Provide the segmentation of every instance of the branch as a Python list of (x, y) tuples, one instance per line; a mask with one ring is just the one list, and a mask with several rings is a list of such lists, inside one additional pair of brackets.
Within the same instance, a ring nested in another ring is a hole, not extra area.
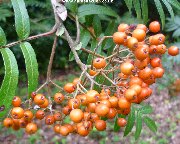
[(52, 48), (52, 49), (49, 62), (47, 73), (47, 80), (49, 83), (51, 76), (51, 71), (54, 58), (56, 48), (57, 42), (57, 36), (55, 36), (54, 41)]
[(36, 35), (28, 37), (27, 39), (21, 40), (14, 42), (8, 44), (4, 46), (0, 46), (0, 50), (2, 48), (9, 48), (13, 46), (17, 45), (23, 42), (32, 40), (37, 39), (41, 37), (46, 37), (51, 35), (55, 33), (57, 29), (57, 24), (55, 24), (55, 27), (54, 25), (53, 29), (48, 32)]
[(104, 58), (104, 56), (98, 54), (93, 52), (93, 51), (83, 48), (81, 48), (81, 50), (88, 53), (93, 55), (97, 57)]
[(77, 15), (76, 18), (76, 23), (77, 31), (77, 35), (75, 43), (78, 44), (79, 44), (80, 40), (80, 27)]

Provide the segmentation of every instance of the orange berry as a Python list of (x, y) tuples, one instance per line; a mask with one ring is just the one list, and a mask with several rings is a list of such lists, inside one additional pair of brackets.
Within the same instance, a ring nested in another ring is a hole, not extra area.
[(12, 126), (13, 124), (13, 120), (10, 118), (5, 118), (3, 121), (3, 125), (7, 128), (13, 127)]
[(147, 27), (143, 24), (138, 24), (136, 28), (137, 29), (141, 29), (145, 31), (146, 32), (147, 31)]
[(54, 95), (54, 99), (55, 103), (59, 104), (63, 102), (62, 101), (64, 100), (64, 95), (61, 93), (57, 93)]
[(41, 110), (38, 110), (35, 115), (36, 118), (40, 120), (44, 118), (45, 116), (45, 112)]
[(144, 40), (146, 36), (146, 32), (144, 30), (140, 29), (135, 29), (132, 33), (132, 37), (136, 38), (139, 42), (140, 42)]
[(45, 97), (45, 102), (42, 104), (38, 106), (41, 108), (47, 108), (49, 104), (48, 98), (47, 100)]
[(126, 119), (122, 118), (118, 118), (117, 123), (120, 127), (125, 127), (127, 123)]
[(21, 104), (21, 98), (17, 96), (15, 96), (12, 101), (12, 105), (15, 107), (19, 107)]
[(102, 58), (97, 58), (93, 60), (93, 65), (96, 69), (100, 69), (105, 67), (106, 65), (106, 60)]
[(154, 33), (156, 33), (160, 31), (160, 23), (158, 21), (154, 21), (150, 23), (149, 26), (149, 30)]
[(131, 75), (132, 74), (132, 70), (134, 70), (134, 68), (133, 64), (132, 64), (129, 62), (125, 62), (121, 64), (120, 67), (121, 72), (126, 75)]
[(179, 50), (177, 46), (171, 46), (170, 48), (169, 46), (168, 53), (169, 55), (174, 56), (178, 55), (179, 54)]
[(131, 107), (131, 104), (126, 98), (122, 97), (120, 99), (119, 97), (118, 105), (120, 109), (127, 109)]
[(94, 76), (96, 73), (97, 72), (91, 69), (89, 71), (89, 75), (92, 76)]
[(34, 98), (34, 103), (38, 105), (40, 105), (44, 103), (45, 101), (45, 96), (42, 94), (37, 94)]
[(103, 104), (98, 104), (95, 109), (95, 113), (99, 116), (103, 116), (107, 115), (109, 111), (109, 107), (107, 105)]
[(138, 40), (134, 37), (132, 37), (128, 39), (127, 42), (127, 47), (131, 50), (133, 51), (137, 48), (138, 44)]
[(162, 77), (164, 73), (164, 69), (160, 67), (155, 67), (153, 70), (153, 74), (155, 78), (161, 78)]
[(19, 119), (23, 117), (24, 115), (24, 110), (20, 107), (14, 107), (11, 111), (11, 116), (15, 119)]
[(71, 93), (75, 91), (76, 87), (73, 83), (67, 83), (66, 85), (65, 83), (64, 90), (65, 91), (68, 93)]
[(26, 127), (26, 131), (28, 134), (32, 134), (36, 133), (37, 129), (38, 129), (36, 124), (34, 123), (28, 123)]
[(98, 131), (104, 131), (106, 128), (106, 122), (103, 120), (96, 120), (95, 122), (95, 126)]
[(99, 101), (99, 93), (97, 91), (93, 90), (89, 90), (86, 94), (87, 102), (89, 103), (93, 103), (97, 101), (98, 99)]
[(118, 27), (118, 31), (121, 32), (125, 32), (129, 29), (129, 25), (124, 23), (121, 23)]
[(83, 110), (77, 109), (73, 109), (70, 113), (70, 117), (72, 121), (77, 123), (81, 121), (83, 119), (84, 115), (82, 111)]
[(125, 40), (126, 42), (127, 36), (124, 32), (115, 32), (113, 35), (113, 39), (114, 43), (120, 45), (120, 44), (124, 44)]

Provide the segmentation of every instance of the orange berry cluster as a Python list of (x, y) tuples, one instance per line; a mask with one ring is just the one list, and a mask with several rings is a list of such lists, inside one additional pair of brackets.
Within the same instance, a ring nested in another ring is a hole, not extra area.
[[(164, 70), (161, 61), (161, 57), (167, 50), (165, 43), (165, 36), (159, 32), (160, 30), (160, 26), (159, 22), (155, 21), (150, 23), (149, 28), (142, 24), (138, 24), (137, 26), (133, 26), (126, 24), (120, 24), (118, 28), (118, 32), (115, 32), (112, 37), (115, 44), (124, 46), (128, 50), (132, 57), (127, 57), (117, 63), (113, 64), (118, 66), (118, 69), (114, 69), (115, 74), (114, 79), (110, 80), (114, 83), (110, 86), (108, 85), (104, 85), (99, 93), (97, 90), (91, 89), (84, 92), (87, 87), (81, 79), (79, 78), (74, 79), (73, 82), (64, 85), (64, 92), (58, 92), (52, 97), (48, 98), (41, 94), (32, 93), (30, 101), (32, 102), (31, 105), (36, 105), (40, 108), (34, 111), (30, 109), (24, 110), (21, 106), (21, 99), (16, 96), (12, 102), (13, 107), (11, 111), (11, 118), (4, 118), (4, 126), (8, 128), (11, 127), (15, 130), (22, 128), (24, 128), (28, 134), (33, 134), (38, 130), (34, 120), (44, 120), (46, 125), (53, 125), (54, 129), (54, 132), (65, 136), (71, 133), (77, 133), (82, 136), (87, 136), (94, 126), (99, 131), (105, 130), (107, 121), (106, 121), (101, 118), (111, 119), (115, 118), (117, 114), (128, 115), (130, 112), (132, 103), (138, 104), (149, 97), (152, 93), (152, 90), (149, 86), (155, 83), (156, 79), (160, 78), (164, 75)], [(89, 70), (89, 74), (93, 80), (98, 75), (100, 75), (106, 72), (112, 72), (112, 70), (107, 71), (107, 59), (98, 57), (93, 60), (91, 69)], [(175, 46), (171, 46), (168, 50), (169, 55), (175, 56), (175, 55), (179, 54), (179, 49)], [(127, 122), (125, 118), (118, 118), (117, 123), (120, 127), (125, 127)], [(71, 121), (70, 123), (64, 123), (65, 117), (69, 117)], [(77, 89), (82, 87), (83, 87), (82, 91)], [(118, 56), (112, 54), (114, 58)], [(151, 35), (147, 36), (149, 32)], [(157, 34), (152, 35), (153, 33)]]

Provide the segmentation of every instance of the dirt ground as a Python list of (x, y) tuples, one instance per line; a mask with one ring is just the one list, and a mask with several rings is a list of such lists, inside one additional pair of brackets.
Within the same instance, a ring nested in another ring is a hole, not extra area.
[[(79, 136), (75, 134), (71, 134), (67, 137), (63, 137), (54, 133), (51, 127), (47, 126), (43, 126), (43, 130), (39, 130), (37, 134), (30, 136), (25, 134), (23, 130), (17, 131), (19, 132), (14, 132), (5, 128), (1, 127), (0, 134), (0, 144), (37, 144), (42, 144), (40, 143), (49, 144), (60, 144), (58, 143), (67, 144), (96, 144), (135, 144), (133, 143), (140, 144), (180, 144), (180, 93), (176, 96), (170, 96), (167, 89), (160, 92), (159, 93), (157, 89), (155, 84), (153, 87), (154, 91), (152, 95), (146, 102), (150, 104), (153, 107), (154, 111), (151, 115), (157, 123), (158, 128), (158, 132), (155, 134), (151, 132), (144, 124), (143, 126), (143, 130), (141, 135), (138, 141), (134, 141), (133, 133), (124, 138), (123, 135), (123, 129), (116, 133), (112, 131), (113, 127), (113, 123), (110, 124), (106, 132), (98, 132), (96, 131), (88, 136), (84, 138)], [(43, 125), (43, 123), (38, 123), (39, 126)]]

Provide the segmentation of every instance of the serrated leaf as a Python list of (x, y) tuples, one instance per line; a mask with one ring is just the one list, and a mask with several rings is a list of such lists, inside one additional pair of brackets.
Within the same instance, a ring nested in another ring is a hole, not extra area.
[(93, 26), (95, 33), (96, 37), (97, 37), (101, 34), (102, 30), (101, 23), (99, 16), (95, 15), (97, 16), (94, 16), (93, 21)]
[(147, 0), (142, 0), (141, 2), (142, 14), (143, 20), (146, 24), (148, 20), (148, 5)]
[(141, 12), (140, 1), (138, 0), (133, 0), (133, 4), (137, 15), (137, 18), (140, 19), (141, 17)]
[(5, 34), (2, 28), (0, 26), (0, 46), (2, 46), (6, 45), (7, 42)]
[(79, 17), (82, 17), (88, 15), (99, 14), (111, 16), (116, 17), (118, 16), (113, 10), (107, 7), (101, 5), (89, 4), (83, 4), (85, 5), (81, 5), (78, 9), (78, 13)]
[(128, 117), (128, 119), (126, 127), (124, 132), (124, 136), (126, 136), (131, 132), (134, 125), (135, 119), (135, 109), (133, 108), (131, 108), (131, 111)]
[(160, 16), (161, 21), (162, 25), (162, 28), (164, 28), (165, 24), (165, 16), (163, 8), (161, 3), (160, 0), (154, 0), (156, 7)]
[(132, 5), (132, 1), (134, 0), (124, 0), (128, 8), (130, 13), (131, 13)]
[(26, 42), (22, 43), (21, 42), (20, 46), (24, 56), (26, 67), (26, 71), (28, 78), (28, 91), (29, 95), (34, 91), (36, 90), (38, 83), (38, 75), (39, 77), (38, 69), (38, 65), (35, 52), (30, 43)]
[(56, 34), (58, 36), (62, 36), (64, 32), (64, 30), (65, 30), (63, 26), (61, 26), (57, 29)]
[(81, 42), (77, 45), (76, 45), (75, 49), (78, 50), (80, 50), (82, 47), (82, 42)]
[(0, 100), (0, 105), (1, 109), (2, 107), (5, 108), (1, 111), (0, 112), (0, 118), (4, 118), (2, 117), (7, 114), (10, 108), (11, 102), (15, 94), (18, 82), (18, 78), (19, 74), (17, 62), (14, 55), (10, 49), (6, 48), (7, 49), (0, 49), (0, 51), (2, 55), (4, 63), (5, 69), (5, 74), (4, 79), (1, 86), (0, 92), (0, 96), (1, 102)]
[(151, 106), (149, 105), (145, 105), (138, 110), (143, 114), (149, 114), (153, 112), (153, 110)]
[(142, 127), (142, 116), (141, 112), (137, 112), (136, 122), (136, 126), (135, 137), (136, 141), (138, 139), (141, 133)]
[(174, 18), (174, 14), (173, 10), (171, 6), (168, 2), (167, 0), (162, 0), (167, 9), (171, 16), (171, 18), (175, 19)]
[(30, 25), (29, 18), (27, 10), (25, 6), (24, 0), (11, 0), (13, 7), (15, 15), (15, 25), (17, 34), (20, 39), (25, 39), (29, 36), (30, 32)]
[(169, 3), (175, 7), (180, 10), (180, 2), (177, 1), (179, 0), (167, 0)]
[(156, 131), (157, 133), (157, 127), (154, 121), (150, 118), (146, 116), (142, 118), (144, 119), (143, 120), (146, 125), (151, 131), (155, 133)]

